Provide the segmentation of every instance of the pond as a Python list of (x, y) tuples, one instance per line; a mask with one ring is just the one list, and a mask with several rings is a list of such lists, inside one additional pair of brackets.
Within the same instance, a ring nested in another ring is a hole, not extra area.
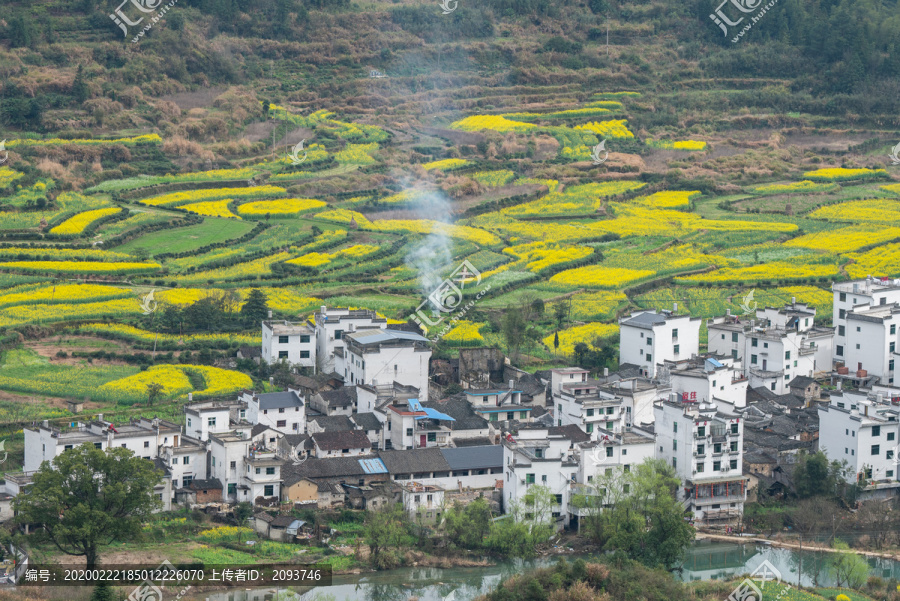
[[(299, 590), (295, 592), (269, 587), (215, 592), (183, 597), (183, 601), (304, 601), (406, 601), (413, 596), (422, 601), (469, 601), (493, 588), (508, 577), (535, 568), (553, 565), (559, 557), (544, 557), (533, 560), (507, 560), (488, 567), (462, 568), (437, 568), (415, 567), (382, 572), (335, 576), (332, 586)], [(751, 572), (767, 559), (781, 574), (782, 580), (797, 584), (801, 555), (797, 550), (775, 548), (765, 544), (706, 541), (701, 540), (694, 543), (687, 551), (681, 572), (674, 575), (683, 581), (727, 579)], [(800, 581), (803, 586), (828, 586), (834, 584), (827, 567), (828, 553), (803, 551), (802, 556), (802, 577)], [(900, 562), (871, 558), (872, 574), (888, 578), (900, 578)], [(565, 555), (568, 561), (587, 556)]]

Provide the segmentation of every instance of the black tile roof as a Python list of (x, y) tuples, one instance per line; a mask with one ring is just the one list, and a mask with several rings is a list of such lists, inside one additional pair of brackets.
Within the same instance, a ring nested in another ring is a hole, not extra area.
[(356, 429), (355, 425), (347, 415), (335, 415), (333, 416), (317, 416), (310, 419), (309, 421), (314, 421), (325, 432), (336, 432), (347, 431)]
[(311, 437), (316, 446), (320, 449), (330, 451), (346, 449), (367, 449), (371, 448), (371, 443), (367, 435), (362, 430), (346, 430), (348, 431), (326, 432), (315, 433)]
[(357, 388), (354, 386), (346, 386), (330, 391), (321, 391), (318, 393), (325, 402), (328, 407), (338, 408), (349, 407), (353, 405), (357, 400)]
[(196, 479), (191, 481), (188, 488), (192, 490), (222, 490), (223, 486), (218, 478), (204, 480)]
[(439, 401), (427, 402), (422, 403), (423, 407), (431, 408), (446, 414), (454, 418), (454, 422), (445, 423), (449, 426), (451, 430), (479, 430), (488, 428), (487, 420), (475, 413), (470, 403), (466, 400), (465, 393), (460, 393)]
[(283, 392), (263, 393), (256, 395), (259, 399), (259, 405), (261, 410), (294, 407), (303, 407), (303, 400), (293, 391)]
[(445, 472), (451, 469), (441, 450), (437, 448), (428, 448), (424, 449), (382, 451), (379, 454), (383, 462), (391, 474), (406, 474), (432, 472)]
[(503, 447), (500, 445), (490, 445), (486, 446), (441, 449), (444, 458), (452, 470), (475, 469), (481, 469), (502, 467), (503, 461)]
[(366, 413), (358, 413), (351, 416), (351, 418), (362, 430), (367, 431), (375, 430), (377, 431), (382, 429), (382, 423), (374, 413), (368, 412)]

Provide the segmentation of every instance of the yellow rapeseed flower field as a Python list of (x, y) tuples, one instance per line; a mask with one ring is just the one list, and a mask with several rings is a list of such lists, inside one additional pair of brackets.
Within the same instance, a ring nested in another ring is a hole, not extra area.
[(830, 221), (861, 222), (874, 222), (895, 223), (900, 221), (900, 201), (884, 198), (879, 199), (871, 199), (846, 202), (821, 207), (812, 212), (809, 216), (816, 219), (825, 219)]
[(633, 200), (635, 203), (655, 208), (671, 208), (688, 207), (692, 198), (700, 196), (702, 192), (696, 191), (661, 191), (648, 196)]
[(839, 271), (839, 265), (823, 264), (805, 264), (783, 261), (776, 261), (752, 266), (719, 269), (715, 271), (682, 278), (676, 278), (676, 281), (686, 283), (714, 283), (727, 282), (742, 283), (760, 281), (771, 281), (828, 277), (835, 277)]
[(751, 192), (759, 194), (780, 194), (803, 193), (812, 193), (832, 191), (836, 190), (840, 187), (835, 184), (829, 184), (817, 183), (810, 180), (797, 181), (785, 184), (771, 184), (759, 186), (750, 189)]
[(591, 122), (581, 125), (575, 126), (575, 129), (589, 131), (596, 134), (602, 138), (613, 139), (626, 139), (633, 138), (634, 134), (627, 128), (627, 120), (613, 120), (597, 122)]
[(65, 235), (81, 234), (87, 226), (96, 221), (103, 218), (120, 212), (122, 210), (116, 207), (97, 209), (80, 213), (68, 219), (59, 225), (50, 230), (50, 234)]
[(450, 171), (464, 167), (472, 163), (471, 161), (454, 158), (450, 158), (446, 159), (438, 160), (422, 164), (422, 167), (427, 170), (438, 169), (446, 171)]
[(441, 340), (454, 346), (477, 346), (484, 342), (484, 338), (479, 330), (487, 324), (460, 320), (456, 324)]
[[(593, 248), (585, 246), (569, 246), (547, 242), (534, 242), (505, 248), (502, 253), (518, 258), (527, 270), (538, 273), (554, 265), (576, 261), (587, 257), (593, 254)], [(507, 264), (507, 268), (511, 265)]]
[(101, 272), (109, 274), (153, 271), (162, 267), (159, 263), (151, 262), (140, 263), (136, 262), (120, 262), (110, 263), (90, 261), (13, 261), (11, 262), (0, 262), (0, 269), (27, 271), (69, 273), (76, 273), (80, 274)]
[(239, 216), (234, 214), (229, 210), (228, 205), (231, 199), (223, 199), (225, 200), (207, 201), (180, 205), (178, 208), (204, 216), (214, 217), (241, 219)]
[(8, 186), (18, 179), (25, 175), (6, 166), (2, 166), (4, 167), (0, 167), (0, 189), (4, 188)]
[(808, 234), (785, 242), (783, 246), (808, 248), (816, 250), (834, 253), (844, 253), (854, 251), (863, 247), (881, 243), (900, 238), (900, 228), (894, 227), (878, 228), (854, 226)]
[(508, 184), (516, 175), (510, 170), (503, 169), (505, 170), (486, 171), (474, 173), (468, 176), (477, 181), (481, 184), (488, 187), (496, 187)]
[(887, 175), (886, 169), (876, 169), (860, 168), (856, 169), (844, 168), (823, 168), (803, 173), (803, 177), (818, 181), (847, 181), (867, 179)]
[(551, 283), (558, 284), (573, 288), (583, 287), (588, 288), (619, 288), (626, 284), (652, 276), (656, 272), (649, 270), (642, 270), (608, 267), (601, 265), (591, 265), (563, 271), (550, 278)]
[(481, 115), (474, 115), (452, 123), (450, 127), (455, 129), (459, 129), (465, 131), (477, 131), (486, 129), (503, 133), (508, 132), (512, 132), (523, 133), (536, 128), (537, 126), (533, 124), (510, 120), (503, 116)]
[(863, 253), (855, 253), (846, 255), (854, 261), (844, 267), (851, 278), (863, 278), (869, 275), (892, 277), (900, 276), (900, 244), (895, 243), (882, 246)]
[(133, 291), (129, 288), (91, 284), (74, 284), (63, 283), (55, 285), (50, 284), (42, 285), (26, 285), (2, 291), (0, 295), (0, 307), (28, 304), (34, 304), (52, 302), (61, 302), (70, 303), (81, 301), (109, 299), (125, 297), (133, 297)]
[(286, 193), (286, 189), (270, 185), (241, 188), (217, 188), (174, 192), (145, 199), (139, 202), (151, 206), (166, 206), (171, 205), (176, 206), (180, 204), (210, 200), (252, 197), (278, 196)]
[(644, 143), (651, 148), (698, 151), (705, 149), (708, 144), (704, 141), (684, 140), (680, 141), (664, 140), (655, 140), (647, 138)]
[(146, 134), (128, 138), (110, 139), (61, 139), (57, 138), (49, 139), (17, 139), (6, 142), (6, 147), (23, 146), (42, 146), (72, 144), (79, 145), (105, 145), (118, 144), (131, 145), (147, 143), (161, 143), (163, 139), (157, 134)]
[(184, 371), (172, 365), (150, 366), (146, 371), (142, 371), (130, 376), (105, 383), (98, 388), (101, 393), (134, 400), (147, 399), (147, 386), (152, 383), (158, 383), (163, 387), (162, 396), (169, 398), (185, 394), (192, 391), (193, 387)]
[(183, 336), (154, 332), (123, 324), (113, 323), (94, 323), (78, 326), (77, 329), (82, 332), (104, 334), (114, 337), (150, 343), (157, 342), (171, 343), (208, 342), (225, 342), (238, 345), (256, 345), (261, 344), (261, 335), (255, 335), (232, 333), (195, 334)]
[(279, 200), (255, 201), (238, 206), (238, 213), (242, 215), (253, 215), (253, 216), (270, 214), (277, 215), (295, 214), (327, 206), (324, 201), (312, 199), (281, 199)]
[(589, 323), (587, 324), (573, 327), (559, 332), (559, 349), (554, 349), (554, 333), (546, 337), (541, 341), (552, 351), (567, 355), (571, 355), (574, 351), (574, 346), (581, 341), (590, 346), (591, 346), (596, 339), (601, 339), (613, 337), (617, 334), (619, 329), (617, 324), (595, 323)]
[[(196, 391), (194, 396), (216, 396), (234, 393), (244, 389), (252, 389), (253, 381), (251, 377), (243, 373), (210, 366), (192, 365), (185, 365), (180, 368), (188, 373), (200, 374), (206, 384), (206, 388)], [(261, 344), (261, 338), (253, 344)]]

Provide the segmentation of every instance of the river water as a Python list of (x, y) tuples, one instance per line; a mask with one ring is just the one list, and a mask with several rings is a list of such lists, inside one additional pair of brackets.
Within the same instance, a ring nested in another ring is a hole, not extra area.
[[(271, 588), (242, 589), (183, 596), (183, 601), (407, 601), (413, 596), (420, 601), (470, 601), (479, 595), (489, 591), (511, 575), (534, 568), (553, 565), (558, 557), (546, 557), (528, 561), (514, 560), (500, 562), (493, 566), (472, 568), (405, 568), (382, 572), (334, 576), (332, 586), (292, 591)], [(764, 561), (768, 561), (780, 572), (783, 581), (797, 584), (801, 555), (795, 550), (776, 548), (761, 544), (743, 544), (715, 541), (697, 541), (687, 550), (682, 571), (674, 576), (686, 581), (730, 578), (752, 572)], [(802, 555), (802, 576), (800, 583), (805, 586), (826, 586), (834, 584), (828, 573), (827, 562), (829, 554), (804, 551)], [(871, 575), (900, 578), (900, 562), (870, 558)], [(566, 555), (568, 561), (590, 556)]]

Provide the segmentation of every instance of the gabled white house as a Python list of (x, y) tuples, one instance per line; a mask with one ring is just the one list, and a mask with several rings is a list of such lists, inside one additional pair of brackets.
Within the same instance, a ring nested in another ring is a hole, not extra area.
[(619, 364), (627, 363), (639, 366), (644, 376), (654, 378), (658, 366), (667, 360), (672, 361), (691, 357), (699, 352), (699, 335), (701, 319), (686, 315), (677, 315), (677, 304), (674, 311), (641, 311), (619, 320), (620, 330), (620, 349)]
[(316, 356), (317, 350), (316, 329), (307, 323), (299, 323), (284, 321), (262, 321), (262, 345), (261, 350), (263, 360), (270, 364), (284, 361), (296, 366), (316, 368)]
[(876, 376), (881, 384), (889, 385), (894, 383), (896, 362), (898, 358), (898, 342), (900, 342), (900, 304), (892, 303), (872, 306), (868, 305), (858, 306), (845, 315), (845, 325), (837, 326), (844, 334), (845, 345), (835, 349), (835, 362), (843, 362), (848, 372), (864, 372), (867, 377)]
[(306, 432), (306, 419), (305, 404), (297, 391), (290, 388), (285, 392), (262, 393), (256, 394), (245, 390), (242, 394), (241, 400), (247, 404), (247, 420), (253, 425), (262, 424), (286, 434), (302, 434)]
[(427, 395), (429, 388), (429, 369), (432, 352), (429, 340), (421, 335), (406, 331), (386, 329), (369, 329), (344, 333), (343, 338), (345, 346), (342, 353), (337, 354), (335, 366), (342, 369), (346, 385), (390, 385), (394, 382), (415, 387)]
[(379, 317), (375, 311), (363, 309), (329, 308), (323, 305), (314, 317), (316, 336), (316, 356), (319, 370), (325, 373), (335, 372), (340, 374), (335, 364), (335, 352), (344, 348), (343, 336), (346, 332), (369, 329), (383, 329), (387, 327), (387, 320), (383, 317)]
[(868, 276), (867, 279), (844, 282), (836, 282), (832, 284), (833, 298), (833, 324), (835, 331), (834, 343), (835, 357), (836, 361), (843, 361), (843, 352), (847, 346), (848, 325), (845, 316), (856, 307), (866, 305), (873, 307), (896, 303), (900, 303), (900, 279), (893, 279)]

